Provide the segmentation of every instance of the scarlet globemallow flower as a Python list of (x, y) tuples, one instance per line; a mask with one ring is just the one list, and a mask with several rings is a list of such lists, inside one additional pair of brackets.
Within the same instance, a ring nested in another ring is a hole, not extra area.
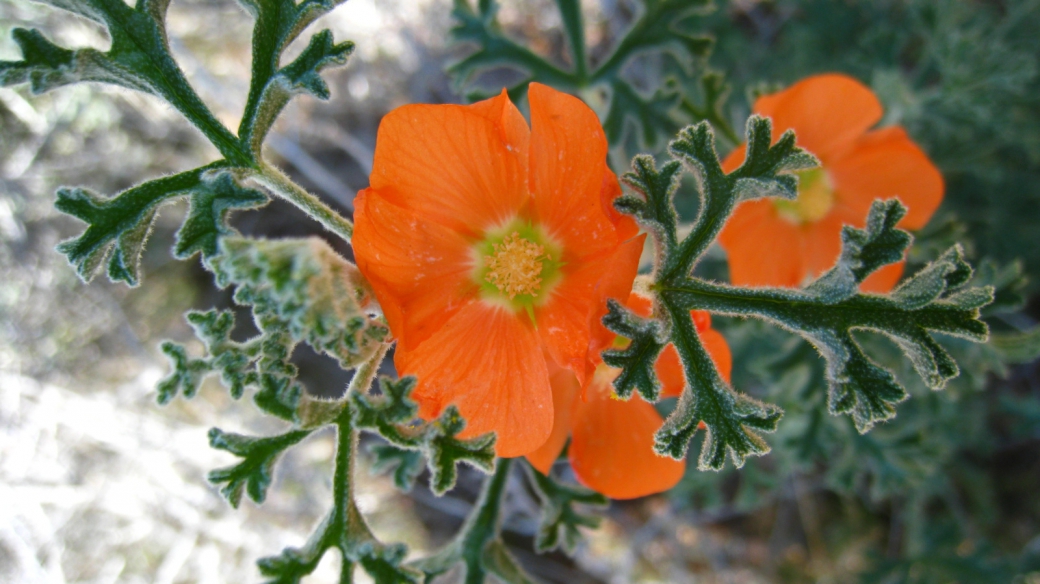
[[(674, 486), (684, 474), (685, 462), (658, 455), (653, 451), (654, 435), (664, 422), (654, 406), (635, 394), (626, 401), (619, 400), (611, 385), (620, 371), (604, 364), (599, 356), (599, 350), (628, 341), (602, 329), (605, 334), (595, 335), (589, 357), (595, 368), (582, 385), (570, 371), (558, 368), (551, 372), (555, 415), (553, 429), (549, 439), (536, 451), (527, 455), (528, 461), (543, 474), (547, 474), (569, 438), (568, 458), (578, 480), (587, 487), (615, 499), (629, 499), (665, 491)], [(700, 339), (725, 380), (729, 382), (733, 358), (725, 339), (710, 326), (710, 313), (692, 310), (691, 314)], [(655, 363), (655, 371), (662, 385), (661, 398), (678, 397), (685, 385), (682, 365), (674, 346), (668, 345)], [(649, 317), (652, 303), (648, 298), (632, 293), (626, 305), (637, 314)]]
[(388, 113), (380, 123), (370, 187), (356, 197), (354, 251), (359, 269), (370, 282), (397, 342), (395, 361), (399, 374), (418, 377), (414, 395), (423, 418), (431, 419), (453, 403), (468, 423), (461, 437), (497, 432), (496, 453), (504, 457), (522, 456), (543, 444), (552, 429), (554, 412), (549, 367), (564, 367), (584, 381), (591, 327), (606, 311), (604, 296), (623, 297), (631, 288), (644, 242), (634, 222), (614, 209), (611, 201), (622, 193), (616, 178), (606, 165), (607, 142), (597, 117), (581, 100), (533, 82), (529, 89), (531, 128), (505, 94), (470, 105), (407, 105)]
[[(870, 89), (854, 79), (841, 74), (824, 74), (806, 78), (785, 90), (758, 98), (754, 105), (754, 112), (773, 119), (774, 141), (787, 129), (796, 131), (798, 145), (819, 157), (821, 167), (801, 172), (797, 200), (761, 199), (740, 203), (722, 231), (718, 240), (728, 254), (731, 282), (737, 285), (799, 287), (833, 266), (840, 255), (840, 235), (843, 224), (863, 228), (873, 200), (898, 197), (909, 210), (898, 226), (915, 231), (926, 224), (943, 199), (944, 185), (940, 172), (900, 126), (869, 130), (883, 117), (882, 105)], [(867, 278), (860, 287), (865, 291), (888, 292), (902, 276), (904, 261), (883, 267)], [(740, 166), (746, 156), (744, 145), (734, 150), (722, 163), (728, 173)]]

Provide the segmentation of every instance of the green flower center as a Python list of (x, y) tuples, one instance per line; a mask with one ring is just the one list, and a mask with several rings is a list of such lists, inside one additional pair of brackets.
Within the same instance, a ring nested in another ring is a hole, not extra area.
[(483, 240), (474, 247), (475, 263), (474, 280), (481, 290), (481, 298), (517, 310), (523, 309), (533, 315), (532, 308), (547, 301), (550, 291), (560, 279), (562, 249), (556, 244), (538, 227), (518, 218), (501, 228), (488, 232)]
[(829, 176), (822, 167), (798, 172), (799, 180), (798, 195), (795, 200), (774, 199), (774, 204), (780, 216), (789, 221), (799, 225), (818, 221), (824, 218), (832, 209), (835, 201), (834, 188)]

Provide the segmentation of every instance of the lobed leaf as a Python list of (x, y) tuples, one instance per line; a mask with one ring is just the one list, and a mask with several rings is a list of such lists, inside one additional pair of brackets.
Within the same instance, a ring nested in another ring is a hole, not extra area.
[(597, 508), (605, 508), (610, 502), (605, 496), (583, 487), (561, 483), (543, 474), (528, 464), (524, 464), (529, 481), (541, 504), (541, 514), (534, 548), (540, 553), (561, 549), (572, 556), (581, 537), (579, 527), (597, 528), (601, 521), (601, 517), (580, 513), (574, 506), (581, 505)]
[[(457, 476), (457, 466), (461, 461), (489, 473), (495, 467), (494, 434), (487, 434), (470, 439), (460, 439), (456, 436), (464, 429), (465, 423), (455, 406), (449, 406), (434, 420), (424, 423), (411, 423), (418, 408), (410, 396), (417, 382), (413, 376), (396, 381), (380, 378), (381, 396), (372, 396), (355, 393), (350, 396), (354, 423), (357, 427), (378, 433), (395, 447), (419, 452), (425, 457), (431, 474), (430, 486), (432, 491), (439, 495), (454, 487)], [(403, 473), (399, 485), (409, 488), (418, 472), (415, 458), (382, 449), (385, 454), (399, 461), (399, 465), (409, 465), (403, 469), (399, 466), (398, 470)]]
[(617, 397), (628, 400), (636, 389), (643, 398), (651, 402), (657, 401), (662, 387), (654, 369), (657, 358), (667, 343), (661, 340), (664, 335), (660, 321), (653, 319), (645, 319), (634, 314), (614, 299), (608, 299), (608, 313), (603, 318), (603, 324), (612, 331), (631, 340), (628, 346), (622, 349), (610, 349), (602, 352), (602, 359), (607, 365), (622, 369), (613, 382)]
[(238, 508), (244, 490), (254, 502), (261, 503), (265, 500), (267, 489), (272, 481), (272, 470), (277, 459), (286, 449), (299, 442), (312, 432), (305, 430), (294, 430), (281, 435), (260, 438), (225, 432), (217, 428), (212, 428), (209, 433), (210, 447), (227, 451), (244, 459), (236, 465), (211, 471), (208, 476), (208, 480), (215, 485), (221, 485), (221, 493), (233, 507)]
[(350, 369), (368, 360), (389, 333), (386, 326), (371, 319), (360, 306), (369, 302), (370, 290), (355, 266), (341, 257), (321, 239), (313, 237), (304, 239), (258, 240), (239, 238), (224, 238), (220, 254), (210, 261), (220, 286), (236, 285), (235, 300), (239, 304), (251, 306), (258, 323), (271, 329), (284, 328), (293, 341), (305, 343), (337, 360), (342, 368)]
[(414, 485), (419, 475), (425, 467), (421, 451), (401, 448), (389, 443), (376, 443), (371, 445), (366, 449), (373, 458), (371, 465), (372, 473), (392, 472), (393, 483), (398, 489), (404, 492), (410, 492)]

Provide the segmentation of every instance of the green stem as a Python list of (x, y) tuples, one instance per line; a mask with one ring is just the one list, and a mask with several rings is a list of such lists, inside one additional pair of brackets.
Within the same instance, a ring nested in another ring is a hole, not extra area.
[(512, 463), (511, 459), (499, 458), (494, 473), (487, 479), (473, 511), (462, 528), (461, 547), (462, 558), (467, 567), (466, 584), (483, 584), (485, 574), (481, 559), (487, 543), (498, 537), (501, 524), (501, 505)]
[(320, 223), (327, 229), (338, 235), (346, 242), (351, 242), (354, 228), (353, 224), (322, 202), (319, 198), (305, 190), (290, 179), (278, 169), (262, 162), (259, 174), (252, 175), (254, 180), (274, 193), (298, 207)]
[(390, 347), (391, 343), (382, 343), (377, 349), (370, 359), (361, 364), (356, 370), (354, 376), (349, 383), (343, 399), (347, 398), (353, 393), (367, 393), (369, 389), (382, 361)]
[(360, 526), (364, 534), (368, 534), (368, 529), (356, 508), (353, 495), (353, 479), (357, 450), (357, 434), (353, 427), (349, 405), (343, 411), (336, 422), (337, 430), (337, 442), (333, 483), (333, 504), (332, 531), (336, 541), (330, 543), (340, 549), (342, 557), (340, 584), (350, 584), (353, 580), (354, 563), (348, 559), (348, 546), (357, 535), (356, 532)]

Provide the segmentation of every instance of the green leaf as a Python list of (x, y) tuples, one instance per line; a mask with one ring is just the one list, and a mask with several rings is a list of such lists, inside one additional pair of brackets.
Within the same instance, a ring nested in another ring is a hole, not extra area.
[(682, 360), (688, 386), (680, 396), (674, 409), (655, 436), (654, 450), (659, 454), (677, 459), (685, 458), (690, 440), (704, 423), (706, 434), (698, 461), (698, 468), (702, 470), (718, 470), (722, 468), (728, 455), (739, 469), (749, 456), (758, 456), (769, 452), (769, 447), (761, 437), (760, 432), (774, 432), (783, 412), (779, 407), (761, 402), (731, 389), (718, 372), (711, 357), (701, 343), (688, 310), (680, 308), (669, 298), (664, 301), (672, 323), (672, 339)]
[(366, 448), (373, 458), (371, 469), (373, 473), (382, 473), (391, 471), (394, 484), (398, 489), (404, 492), (410, 492), (414, 485), (419, 475), (425, 467), (422, 454), (419, 450), (404, 449), (388, 443), (373, 443)]
[(626, 32), (613, 51), (603, 62), (592, 75), (593, 80), (617, 77), (633, 57), (652, 51), (661, 52), (671, 57), (688, 75), (692, 72), (698, 60), (707, 57), (713, 46), (713, 40), (709, 37), (696, 34), (691, 25), (694, 17), (712, 9), (712, 0), (645, 0), (643, 12)]
[[(447, 407), (438, 418), (427, 423), (417, 424), (412, 421), (418, 408), (410, 396), (416, 384), (415, 377), (406, 377), (396, 381), (380, 378), (381, 396), (371, 396), (358, 393), (350, 395), (354, 423), (357, 427), (376, 432), (396, 447), (419, 451), (426, 459), (431, 475), (431, 490), (439, 495), (454, 487), (457, 475), (456, 467), (461, 461), (488, 472), (494, 468), (494, 434), (488, 434), (465, 440), (456, 437), (466, 425), (455, 406)], [(403, 482), (411, 474), (417, 474), (413, 466), (403, 469), (402, 484), (408, 485), (411, 481)], [(414, 459), (394, 454), (404, 464), (415, 465)]]
[(235, 302), (252, 307), (259, 324), (273, 328), (284, 327), (294, 341), (305, 342), (316, 350), (336, 359), (343, 368), (349, 369), (367, 361), (388, 335), (388, 329), (368, 316), (361, 307), (371, 296), (367, 284), (355, 266), (340, 256), (320, 238), (313, 237), (304, 239), (258, 240), (226, 237), (222, 241), (221, 254), (210, 260), (220, 285), (236, 285)]
[(255, 503), (263, 503), (267, 490), (272, 481), (272, 471), (277, 458), (288, 448), (299, 442), (311, 433), (307, 430), (295, 430), (276, 436), (260, 438), (225, 432), (217, 428), (212, 428), (209, 433), (210, 447), (227, 451), (244, 459), (236, 465), (212, 471), (208, 474), (208, 480), (215, 485), (221, 485), (221, 493), (232, 506), (238, 508), (244, 490)]
[(603, 324), (612, 331), (631, 340), (628, 346), (623, 349), (610, 349), (602, 353), (603, 360), (607, 365), (623, 369), (613, 382), (617, 397), (628, 400), (636, 389), (645, 400), (652, 402), (657, 401), (661, 387), (654, 368), (657, 358), (667, 343), (662, 341), (663, 333), (661, 325), (657, 320), (641, 318), (625, 308), (614, 299), (608, 299), (608, 313), (603, 318)]
[(929, 387), (939, 389), (959, 372), (956, 364), (943, 347), (930, 336), (933, 331), (980, 342), (988, 338), (988, 328), (979, 318), (979, 308), (992, 298), (992, 288), (960, 288), (971, 275), (958, 248), (954, 248), (905, 282), (888, 297), (858, 294), (837, 302), (825, 301), (810, 291), (775, 289), (743, 289), (691, 279), (669, 292), (671, 301), (687, 309), (703, 309), (726, 315), (762, 318), (800, 335), (816, 347), (827, 362), (830, 388), (830, 408), (833, 413), (850, 413), (862, 433), (875, 423), (894, 416), (894, 404), (905, 398), (906, 393), (891, 373), (868, 358), (852, 335), (853, 330), (878, 331), (896, 342)]
[(427, 427), (431, 428), (424, 439), (423, 449), (431, 474), (430, 488), (436, 494), (440, 495), (454, 487), (457, 477), (457, 463), (463, 462), (490, 473), (495, 467), (495, 455), (494, 450), (495, 438), (494, 434), (486, 434), (467, 440), (460, 439), (455, 436), (463, 430), (465, 424), (456, 407), (452, 405), (445, 409), (441, 415)]
[(702, 121), (708, 121), (716, 131), (720, 132), (732, 145), (737, 146), (741, 141), (727, 119), (727, 117), (723, 111), (724, 104), (732, 90), (721, 73), (713, 71), (707, 71), (701, 77), (699, 85), (704, 98), (702, 106), (695, 104), (689, 96), (684, 96), (680, 105), (680, 109), (692, 117), (694, 123)]
[(601, 521), (601, 517), (579, 513), (575, 506), (581, 505), (597, 508), (606, 508), (610, 502), (605, 496), (580, 486), (564, 484), (544, 475), (528, 464), (524, 465), (531, 485), (540, 501), (542, 510), (535, 545), (536, 550), (540, 553), (561, 549), (572, 556), (581, 537), (579, 527), (597, 528)]
[(187, 259), (199, 252), (205, 258), (209, 258), (218, 253), (220, 237), (237, 235), (236, 231), (228, 225), (228, 216), (231, 211), (257, 208), (266, 205), (269, 201), (268, 196), (259, 190), (243, 186), (234, 175), (233, 170), (219, 173), (207, 173), (202, 176), (201, 184), (190, 193), (188, 214), (183, 225), (177, 232), (174, 253), (178, 259)]
[(691, 233), (658, 267), (661, 279), (667, 280), (686, 276), (695, 264), (717, 237), (726, 219), (732, 212), (738, 202), (766, 196), (772, 196), (792, 199), (797, 196), (797, 179), (791, 172), (818, 165), (818, 161), (810, 154), (796, 146), (793, 132), (785, 132), (776, 143), (772, 145), (772, 125), (769, 119), (754, 115), (747, 121), (747, 151), (744, 163), (729, 175), (723, 171), (715, 147), (714, 134), (708, 121), (684, 128), (669, 146), (669, 153), (698, 179), (698, 191), (701, 205)]
[(615, 200), (613, 204), (619, 211), (635, 216), (639, 221), (654, 237), (658, 256), (655, 266), (659, 266), (663, 260), (672, 255), (677, 245), (676, 234), (679, 218), (674, 206), (674, 195), (679, 186), (681, 177), (682, 165), (676, 161), (667, 162), (659, 170), (652, 156), (641, 153), (632, 160), (632, 171), (626, 173), (621, 177), (624, 183), (636, 191), (639, 196), (625, 194)]
[(639, 144), (644, 148), (652, 148), (662, 140), (672, 135), (679, 126), (677, 108), (682, 98), (677, 90), (675, 80), (670, 78), (650, 96), (642, 95), (628, 83), (622, 80), (615, 80), (610, 84), (611, 90), (610, 104), (603, 122), (603, 127), (610, 144), (619, 144), (626, 138), (626, 128), (633, 127), (638, 131)]
[(855, 295), (864, 279), (882, 266), (902, 260), (906, 249), (912, 241), (912, 237), (906, 232), (896, 228), (897, 223), (906, 215), (906, 209), (896, 198), (885, 202), (877, 201), (873, 203), (863, 230), (845, 226), (842, 231), (842, 249), (837, 264), (808, 286), (806, 290), (817, 295), (825, 302), (831, 303), (840, 301)]
[(383, 545), (372, 542), (366, 542), (356, 548), (357, 560), (374, 581), (380, 584), (418, 584), (423, 581), (422, 573), (417, 570), (401, 565), (407, 553), (407, 548), (403, 544)]
[(190, 212), (179, 232), (175, 255), (183, 260), (199, 250), (207, 258), (215, 253), (218, 236), (235, 233), (227, 224), (228, 212), (235, 208), (253, 208), (267, 203), (267, 196), (258, 191), (239, 186), (232, 178), (232, 171), (218, 163), (182, 173), (145, 182), (120, 193), (111, 199), (106, 199), (90, 190), (81, 188), (62, 188), (57, 191), (56, 208), (87, 223), (87, 229), (78, 237), (62, 242), (57, 249), (64, 254), (84, 281), (90, 281), (107, 261), (109, 279), (135, 286), (140, 282), (139, 268), (140, 258), (160, 206), (176, 198), (186, 196), (190, 199)]
[(23, 61), (0, 61), (0, 85), (8, 86), (29, 82), (31, 91), (37, 94), (73, 83), (84, 82), (109, 83), (161, 97), (174, 106), (204, 133), (233, 165), (249, 165), (250, 157), (238, 147), (237, 140), (213, 115), (193, 90), (170, 52), (165, 29), (165, 16), (169, 1), (157, 0), (141, 0), (133, 8), (120, 0), (51, 0), (48, 4), (93, 20), (106, 28), (111, 38), (111, 48), (105, 52), (89, 49), (70, 50), (57, 46), (36, 30), (14, 29), (13, 36), (23, 53)]

